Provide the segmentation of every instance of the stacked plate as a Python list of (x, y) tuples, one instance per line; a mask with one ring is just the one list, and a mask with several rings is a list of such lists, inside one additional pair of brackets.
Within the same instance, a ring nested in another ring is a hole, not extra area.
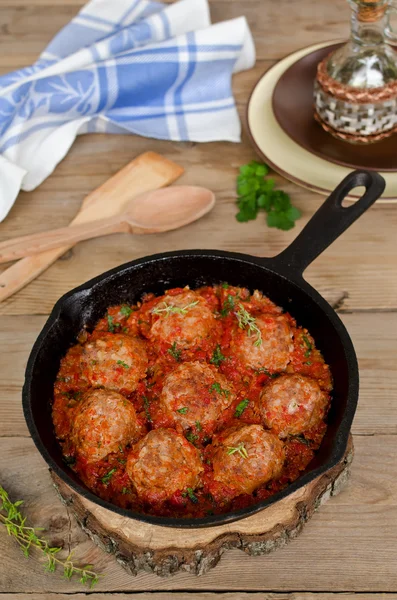
[[(397, 202), (397, 136), (394, 135), (378, 143), (366, 145), (355, 145), (336, 139), (324, 131), (315, 121), (313, 115), (313, 86), (317, 65), (322, 59), (340, 44), (326, 42), (300, 50), (286, 57), (265, 73), (256, 86), (249, 101), (247, 117), (249, 134), (257, 152), (266, 163), (283, 176), (299, 185), (323, 194), (328, 195), (352, 169), (371, 169), (380, 172), (386, 180), (386, 188), (382, 198), (377, 202)], [(351, 200), (359, 196), (352, 195)]]

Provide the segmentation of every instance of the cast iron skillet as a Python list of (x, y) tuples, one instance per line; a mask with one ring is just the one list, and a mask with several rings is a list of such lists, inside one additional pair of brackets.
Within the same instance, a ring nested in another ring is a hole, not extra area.
[[(302, 274), (307, 266), (375, 202), (384, 190), (385, 183), (382, 177), (375, 172), (357, 171), (347, 175), (289, 247), (275, 258), (262, 258), (236, 253), (212, 250), (189, 250), (154, 255), (125, 264), (97, 277), (63, 296), (56, 304), (30, 354), (23, 391), (23, 408), (28, 427), (36, 445), (51, 469), (73, 489), (93, 502), (122, 515), (152, 524), (189, 528), (224, 524), (255, 513), (287, 496), (337, 464), (343, 458), (358, 399), (358, 367), (354, 348), (344, 325), (329, 304), (303, 279)], [(63, 463), (61, 450), (55, 437), (51, 416), (53, 386), (61, 359), (84, 327), (92, 328), (109, 306), (124, 303), (136, 303), (144, 292), (164, 293), (167, 288), (189, 285), (193, 288), (204, 285), (212, 285), (223, 281), (252, 290), (258, 289), (291, 314), (301, 326), (308, 327), (331, 370), (334, 380), (333, 398), (328, 420), (328, 429), (318, 453), (302, 475), (287, 488), (258, 504), (230, 513), (197, 519), (166, 518), (146, 515), (123, 509), (101, 499), (88, 490), (71, 469)], [(366, 192), (356, 203), (346, 208), (342, 207), (342, 200), (356, 186), (365, 186)]]

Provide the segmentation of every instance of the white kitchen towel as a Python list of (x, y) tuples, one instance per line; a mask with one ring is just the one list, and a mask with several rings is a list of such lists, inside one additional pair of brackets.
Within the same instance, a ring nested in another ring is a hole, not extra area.
[(77, 135), (89, 132), (130, 133), (164, 140), (206, 142), (221, 140), (236, 142), (240, 141), (241, 127), (233, 96), (231, 82), (233, 73), (253, 67), (255, 60), (255, 49), (248, 25), (244, 17), (211, 25), (207, 0), (182, 0), (170, 5), (144, 0), (92, 0), (80, 12), (52, 41), (34, 65), (0, 77), (0, 221), (4, 219), (14, 202), (20, 189), (32, 191), (48, 176), (67, 153)]

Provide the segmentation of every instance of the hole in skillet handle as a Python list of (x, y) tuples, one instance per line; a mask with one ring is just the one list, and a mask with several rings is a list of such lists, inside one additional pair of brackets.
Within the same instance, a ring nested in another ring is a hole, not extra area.
[[(289, 276), (296, 276), (300, 278), (307, 266), (329, 246), (381, 196), (385, 188), (385, 180), (381, 175), (373, 171), (357, 170), (347, 175), (324, 202), (306, 225), (302, 231), (288, 247), (273, 259), (282, 270), (287, 270)], [(346, 196), (356, 187), (365, 187), (365, 192), (354, 204), (344, 207), (342, 203)]]

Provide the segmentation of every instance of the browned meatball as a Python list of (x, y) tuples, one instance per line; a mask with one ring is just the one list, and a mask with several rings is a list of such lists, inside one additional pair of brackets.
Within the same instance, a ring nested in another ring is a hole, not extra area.
[(194, 489), (198, 486), (200, 473), (204, 470), (198, 450), (186, 440), (184, 436), (180, 435), (173, 429), (160, 428), (151, 431), (133, 447), (128, 456), (126, 468), (128, 474), (135, 486), (138, 495), (144, 500), (152, 504), (159, 504), (170, 498), (177, 491), (184, 491), (188, 488)]
[(160, 399), (164, 407), (172, 414), (174, 421), (180, 424), (184, 430), (194, 426), (205, 429), (206, 434), (210, 434), (224, 410), (228, 408), (235, 399), (235, 395), (226, 378), (211, 365), (199, 362), (183, 363), (169, 374), (165, 380)]
[(277, 477), (281, 472), (285, 458), (283, 443), (273, 434), (263, 429), (262, 425), (246, 425), (221, 433), (220, 442), (213, 455), (213, 463), (214, 479), (233, 490), (233, 495), (250, 494), (261, 485)]
[(206, 300), (201, 296), (193, 291), (187, 290), (176, 295), (164, 296), (154, 307), (151, 312), (153, 320), (149, 336), (152, 340), (166, 342), (170, 344), (176, 343), (180, 348), (189, 348), (196, 345), (209, 336), (216, 323), (215, 318)]
[(307, 377), (297, 374), (289, 375), (285, 374), (270, 382), (261, 392), (260, 400), (262, 417), (265, 425), (270, 428), (283, 439), (288, 435), (297, 435), (318, 425), (324, 417), (328, 401), (328, 395), (321, 390), (317, 382)]
[(254, 325), (251, 329), (247, 326), (239, 329), (237, 334), (232, 341), (231, 349), (233, 354), (237, 356), (245, 365), (255, 369), (263, 368), (272, 372), (285, 370), (290, 360), (290, 356), (293, 349), (292, 338), (292, 334), (286, 317), (283, 315), (264, 314), (255, 318)]
[(123, 447), (138, 440), (141, 434), (141, 427), (138, 421), (133, 405), (124, 397), (116, 392), (103, 389), (91, 389), (84, 395), (80, 404), (76, 407), (76, 411), (72, 425), (72, 439), (76, 447), (77, 454), (90, 462), (99, 461), (112, 452), (117, 452), (120, 446)]
[(109, 389), (130, 393), (135, 390), (139, 381), (145, 377), (148, 361), (144, 344), (140, 339), (121, 334), (104, 333), (95, 339), (85, 344), (81, 359), (82, 374), (92, 386), (97, 387), (102, 386)]

